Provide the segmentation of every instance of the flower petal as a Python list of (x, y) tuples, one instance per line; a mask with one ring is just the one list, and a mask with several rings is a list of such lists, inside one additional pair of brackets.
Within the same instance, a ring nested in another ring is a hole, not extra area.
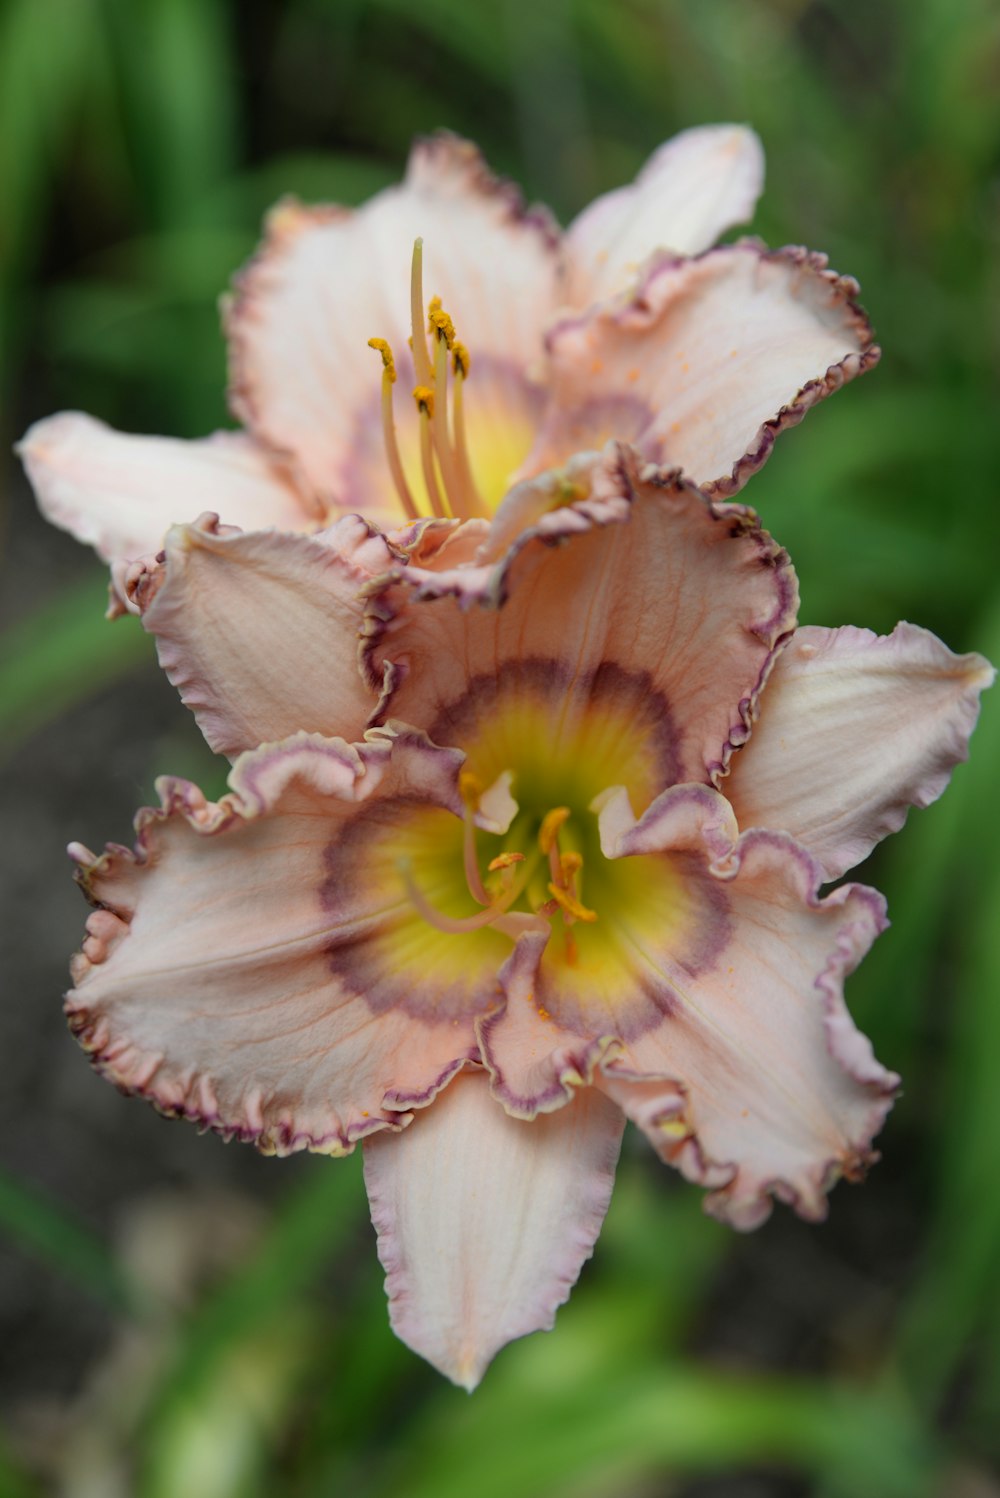
[(250, 529), (272, 527), (295, 531), (313, 530), (323, 517), (285, 464), (243, 434), (223, 431), (196, 441), (124, 434), (85, 414), (69, 411), (36, 422), (17, 446), (45, 517), (95, 549), (107, 561), (131, 560), (159, 550), (168, 528), (208, 510), (220, 513), (226, 522)]
[(694, 898), (712, 899), (707, 914), (718, 938), (691, 961), (650, 928), (624, 923), (638, 965), (661, 984), (663, 1019), (604, 1062), (604, 1084), (630, 1117), (644, 1129), (664, 1159), (713, 1190), (706, 1208), (738, 1228), (755, 1228), (769, 1213), (773, 1195), (814, 1221), (825, 1215), (825, 1193), (840, 1175), (856, 1178), (872, 1158), (870, 1144), (889, 1108), (899, 1079), (876, 1063), (869, 1042), (855, 1029), (842, 998), (842, 984), (884, 925), (884, 902), (875, 891), (853, 884), (818, 898), (822, 871), (807, 852), (783, 834), (755, 831), (743, 835), (724, 858), (718, 842), (723, 825), (706, 802), (714, 793), (703, 787), (679, 787), (665, 793), (630, 830), (622, 831), (620, 804), (608, 851), (624, 858), (699, 856), (701, 870), (687, 885)]
[[(190, 783), (161, 781), (162, 809), (139, 813), (134, 851), (112, 845), (98, 858), (74, 844), (80, 882), (97, 908), (72, 971), (76, 987), (66, 998), (71, 1026), (99, 1068), (123, 1089), (146, 1098), (163, 1110), (280, 1154), (303, 1148), (337, 1154), (373, 1130), (402, 1126), (408, 1106), (427, 1102), (464, 1061), (478, 1054), (470, 1017), (405, 1003), (387, 1005), (352, 980), (367, 946), (384, 927), (393, 893), (365, 889), (340, 877), (338, 833), (375, 798), (452, 800), (460, 756), (410, 736), (403, 741), (381, 736), (360, 747), (304, 734), (242, 757), (231, 774), (232, 793), (213, 806)], [(484, 988), (496, 990), (495, 969), (484, 978)]]
[(566, 1299), (595, 1243), (610, 1199), (623, 1124), (619, 1110), (593, 1088), (581, 1091), (567, 1107), (529, 1123), (510, 1118), (491, 1097), (482, 1072), (463, 1070), (401, 1136), (365, 1141), (365, 1177), (389, 1296), (392, 1325), (399, 1338), (453, 1381), (470, 1390), (477, 1385), (492, 1358), (510, 1340), (553, 1325), (556, 1310)]
[(994, 681), (994, 670), (979, 654), (954, 655), (933, 633), (903, 622), (887, 637), (858, 628), (800, 628), (777, 662), (761, 704), (761, 717), (745, 750), (735, 758), (727, 790), (742, 828), (762, 826), (786, 831), (803, 844), (823, 866), (827, 879), (835, 879), (866, 857), (877, 842), (903, 825), (909, 806), (925, 807), (942, 795), (954, 766), (967, 758), (968, 742), (978, 717), (980, 693)]
[[(260, 438), (296, 454), (319, 493), (343, 503), (360, 503), (367, 515), (379, 510), (374, 494), (358, 499), (355, 463), (363, 460), (370, 435), (378, 434), (381, 364), (366, 344), (373, 335), (388, 339), (404, 363), (410, 326), (410, 263), (415, 237), (424, 237), (425, 292), (441, 297), (476, 365), (481, 358), (516, 377), (541, 353), (540, 330), (555, 306), (558, 238), (549, 217), (537, 208), (526, 212), (514, 187), (492, 176), (474, 145), (441, 133), (415, 144), (404, 183), (379, 194), (358, 211), (281, 203), (270, 216), (265, 244), (238, 279), (236, 296), (228, 312), (233, 410)], [(399, 404), (407, 417), (412, 403), (404, 387)], [(498, 295), (495, 266), (502, 265), (502, 295)], [(470, 406), (475, 402), (475, 372), (470, 385)]]
[(691, 256), (709, 248), (726, 228), (749, 221), (763, 186), (765, 157), (757, 135), (746, 127), (724, 124), (692, 128), (667, 141), (648, 160), (633, 184), (600, 196), (573, 221), (566, 236), (570, 275), (566, 303), (579, 308), (626, 291), (649, 256), (658, 249)]
[(357, 636), (365, 614), (361, 588), (399, 560), (397, 554), (357, 516), (350, 516), (314, 538), (273, 533), (220, 534), (211, 517), (196, 525), (174, 528), (167, 540), (165, 561), (139, 577), (132, 590), (143, 611), (145, 627), (156, 637), (160, 662), (192, 711), (211, 747), (230, 756), (301, 730), (340, 734), (350, 739), (360, 738), (377, 699), (364, 683), (357, 665)]
[(768, 457), (778, 432), (799, 422), (814, 404), (878, 361), (867, 319), (856, 302), (857, 283), (826, 270), (826, 257), (795, 248), (771, 252), (750, 240), (687, 261), (662, 259), (650, 267), (633, 301), (562, 320), (549, 334), (552, 369), (550, 408), (535, 448), (523, 464), (525, 474), (555, 465), (577, 450), (596, 447), (612, 436), (631, 442), (652, 462), (680, 466), (691, 479), (723, 496), (735, 493)]
[[(404, 568), (373, 588), (365, 668), (374, 691), (390, 683), (380, 709), (424, 729), (439, 743), (462, 743), (476, 769), (471, 746), (507, 704), (538, 705), (536, 733), (552, 761), (592, 708), (609, 715), (607, 750), (620, 739), (624, 755), (645, 744), (653, 795), (670, 782), (721, 774), (734, 745), (745, 741), (757, 693), (794, 618), (798, 590), (787, 557), (760, 528), (753, 513), (735, 505), (714, 506), (673, 472), (636, 472), (627, 453), (613, 448), (599, 466), (616, 493), (553, 510), (522, 535), (508, 564), (501, 564), (491, 597), (507, 597), (501, 609), (468, 608), (483, 590), (482, 569), (440, 571)], [(409, 606), (412, 597), (439, 597), (433, 608)], [(625, 776), (612, 771), (593, 788), (594, 793)], [(628, 730), (611, 734), (611, 719)]]

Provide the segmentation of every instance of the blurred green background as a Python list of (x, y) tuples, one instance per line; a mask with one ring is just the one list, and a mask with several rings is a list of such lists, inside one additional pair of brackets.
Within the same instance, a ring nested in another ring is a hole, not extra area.
[[(212, 781), (219, 774), (131, 620), (103, 623), (104, 568), (39, 520), (15, 460), (3, 468), (0, 570), (0, 799), (6, 872), (0, 1114), (0, 1498), (52, 1493), (72, 1498), (623, 1498), (986, 1498), (1000, 1493), (1000, 872), (996, 857), (1000, 697), (987, 701), (972, 753), (946, 797), (878, 851), (862, 874), (887, 892), (894, 925), (847, 988), (854, 1015), (907, 1085), (880, 1142), (885, 1157), (865, 1186), (837, 1188), (828, 1225), (808, 1228), (781, 1208), (758, 1234), (741, 1239), (701, 1216), (699, 1197), (628, 1140), (607, 1228), (557, 1329), (504, 1351), (473, 1398), (449, 1387), (390, 1336), (357, 1160), (272, 1162), (161, 1120), (93, 1078), (61, 1023), (58, 994), (85, 915), (65, 868), (64, 841), (127, 838), (129, 817), (163, 769)], [(806, 621), (888, 629), (903, 616), (1000, 661), (1000, 582), (995, 531), (1000, 323), (1000, 16), (995, 0), (493, 0), (4, 0), (0, 7), (0, 371), (6, 442), (51, 409), (78, 406), (128, 429), (195, 436), (227, 421), (216, 297), (254, 245), (262, 212), (283, 192), (355, 203), (400, 175), (411, 136), (443, 124), (479, 140), (492, 164), (569, 218), (595, 193), (628, 179), (657, 142), (689, 124), (730, 119), (754, 124), (767, 148), (770, 178), (754, 229), (772, 243), (805, 242), (858, 278), (885, 352), (881, 366), (789, 433), (745, 494), (798, 563)]]

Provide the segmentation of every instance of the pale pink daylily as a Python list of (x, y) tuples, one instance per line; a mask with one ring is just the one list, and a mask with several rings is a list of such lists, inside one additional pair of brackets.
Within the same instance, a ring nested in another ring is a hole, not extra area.
[[(418, 515), (491, 516), (515, 480), (559, 469), (571, 454), (615, 438), (630, 441), (650, 460), (682, 467), (693, 480), (724, 496), (735, 492), (767, 456), (776, 433), (879, 357), (852, 281), (828, 272), (824, 258), (797, 249), (769, 251), (755, 241), (711, 250), (721, 231), (750, 218), (764, 178), (761, 146), (751, 130), (729, 125), (689, 129), (657, 150), (633, 184), (599, 198), (562, 233), (545, 209), (525, 209), (515, 188), (491, 175), (473, 145), (444, 134), (416, 143), (405, 180), (356, 211), (283, 202), (271, 213), (263, 246), (238, 278), (224, 318), (230, 349), (232, 410), (247, 428), (195, 441), (125, 435), (80, 412), (65, 412), (34, 424), (19, 447), (44, 513), (112, 562), (116, 609), (126, 603), (130, 562), (158, 551), (169, 525), (208, 510), (245, 529), (318, 530), (344, 512), (360, 511), (387, 530)], [(369, 339), (383, 346), (386, 368), (367, 346)], [(423, 319), (430, 310), (432, 343), (425, 348)], [(413, 243), (423, 239), (423, 270)]]
[(990, 666), (905, 623), (884, 639), (862, 630), (795, 629), (797, 586), (787, 557), (742, 505), (716, 503), (680, 477), (614, 446), (576, 474), (578, 501), (528, 527), (505, 568), (503, 608), (467, 608), (462, 533), (430, 526), (404, 554), (356, 518), (315, 537), (222, 532), (214, 519), (176, 529), (133, 593), (166, 663), (214, 743), (236, 758), (227, 795), (213, 805), (189, 782), (161, 781), (162, 807), (138, 814), (136, 848), (71, 849), (94, 910), (66, 1004), (72, 1026), (101, 1072), (161, 1109), (279, 1154), (303, 1148), (339, 1155), (364, 1142), (366, 1179), (397, 1333), (452, 1379), (471, 1388), (508, 1340), (553, 1322), (601, 1228), (625, 1118), (633, 1119), (663, 1159), (707, 1189), (706, 1208), (740, 1229), (760, 1224), (775, 1198), (818, 1220), (833, 1182), (862, 1174), (898, 1084), (851, 1022), (841, 985), (885, 923), (882, 897), (859, 883), (820, 891), (941, 789), (966, 749)]

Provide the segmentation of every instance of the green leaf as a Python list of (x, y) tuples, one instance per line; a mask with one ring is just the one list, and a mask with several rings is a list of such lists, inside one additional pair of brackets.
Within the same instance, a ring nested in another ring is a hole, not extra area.
[(20, 1470), (6, 1449), (5, 1444), (0, 1437), (0, 1498), (39, 1498), (40, 1490), (32, 1480)]
[(535, 1381), (485, 1383), (471, 1401), (454, 1390), (439, 1397), (436, 1413), (421, 1416), (419, 1432), (377, 1492), (381, 1498), (462, 1498), (474, 1491), (478, 1498), (570, 1498), (586, 1479), (586, 1493), (611, 1497), (639, 1483), (680, 1473), (712, 1473), (736, 1467), (765, 1465), (834, 1479), (855, 1498), (918, 1498), (931, 1491), (937, 1458), (913, 1420), (892, 1402), (843, 1385), (765, 1376), (739, 1377), (685, 1363), (575, 1376), (571, 1343), (540, 1359)]
[[(961, 905), (939, 888), (939, 900), (945, 903), (957, 932), (949, 1002), (955, 1017), (946, 1096), (938, 1133), (938, 1183), (936, 1211), (920, 1277), (911, 1294), (898, 1342), (900, 1367), (923, 1400), (933, 1407), (942, 1395), (987, 1308), (999, 1304), (996, 1267), (1000, 1260), (1000, 1194), (996, 1187), (996, 1143), (1000, 1135), (1000, 1004), (996, 1001), (1000, 990), (1000, 874), (995, 855), (1000, 829), (994, 790), (996, 767), (1000, 760), (1000, 696), (995, 689), (984, 701), (982, 721), (973, 741), (971, 759), (952, 788), (952, 815), (962, 818)], [(993, 659), (1000, 659), (1000, 600), (978, 636)]]
[(0, 761), (35, 731), (152, 659), (152, 644), (135, 619), (128, 618), (109, 623), (104, 617), (108, 583), (105, 576), (95, 576), (59, 594), (57, 598), (0, 635)]
[(12, 1240), (23, 1250), (34, 1253), (81, 1288), (118, 1312), (135, 1309), (132, 1288), (109, 1249), (100, 1238), (74, 1219), (71, 1215), (36, 1188), (25, 1184), (5, 1171), (0, 1171), (0, 1224)]
[(183, 1413), (208, 1395), (234, 1351), (253, 1338), (270, 1336), (279, 1318), (284, 1317), (344, 1246), (366, 1217), (359, 1156), (343, 1160), (311, 1159), (304, 1163), (305, 1179), (282, 1206), (261, 1245), (247, 1262), (237, 1267), (230, 1276), (193, 1315), (183, 1329), (177, 1353), (153, 1397), (147, 1413), (148, 1450), (159, 1451), (162, 1431), (171, 1429)]
[(157, 222), (168, 226), (192, 221), (197, 208), (232, 171), (236, 162), (237, 104), (228, 8), (211, 0), (148, 0), (137, 6), (129, 0), (106, 0), (105, 14), (118, 62), (116, 73), (123, 104), (125, 134), (133, 152), (137, 184)]

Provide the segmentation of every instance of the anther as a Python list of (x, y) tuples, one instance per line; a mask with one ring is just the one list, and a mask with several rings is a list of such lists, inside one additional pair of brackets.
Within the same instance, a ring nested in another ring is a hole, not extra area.
[(548, 889), (551, 896), (566, 914), (577, 920), (587, 923), (594, 923), (597, 919), (597, 913), (586, 907), (567, 890), (554, 883), (548, 883)]
[(384, 370), (393, 384), (396, 380), (396, 372), (393, 353), (387, 340), (377, 337), (373, 337), (368, 340), (369, 347), (379, 352), (382, 358)]
[(525, 861), (525, 854), (513, 851), (502, 853), (491, 860), (487, 867), (489, 873), (503, 870)]
[(470, 370), (470, 355), (465, 345), (457, 340), (451, 345), (453, 374), (457, 377), (467, 378)]
[(432, 416), (434, 409), (434, 391), (432, 387), (424, 385), (417, 385), (413, 391), (413, 397), (419, 411), (426, 412), (428, 416)]
[(436, 334), (449, 351), (453, 349), (456, 339), (454, 324), (452, 318), (440, 305), (440, 299), (434, 298), (439, 304), (436, 308), (432, 305), (428, 317), (428, 330), (432, 335)]

